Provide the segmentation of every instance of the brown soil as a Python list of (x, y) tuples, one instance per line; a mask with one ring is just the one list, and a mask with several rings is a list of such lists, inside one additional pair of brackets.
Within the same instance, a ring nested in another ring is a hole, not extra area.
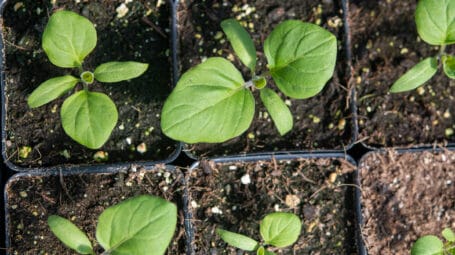
[[(455, 142), (455, 135), (446, 135), (446, 130), (455, 129), (455, 82), (444, 75), (442, 70), (420, 89), (391, 95), (388, 91), (392, 84), (402, 75), (421, 60), (427, 57), (437, 55), (438, 48), (429, 45), (419, 39), (416, 29), (414, 18), (416, 1), (393, 1), (385, 0), (371, 1), (353, 0), (350, 4), (350, 25), (351, 29), (354, 66), (354, 81), (358, 92), (357, 96), (359, 116), (359, 139), (372, 146), (401, 146), (440, 143)], [(455, 47), (448, 46), (446, 52), (455, 53)]]
[[(102, 253), (102, 248), (95, 242), (96, 225), (99, 215), (108, 207), (128, 198), (142, 194), (149, 194), (159, 196), (175, 203), (180, 207), (183, 188), (181, 184), (182, 176), (179, 172), (165, 172), (164, 167), (157, 167), (148, 171), (139, 168), (135, 171), (131, 169), (125, 169), (119, 173), (89, 174), (78, 174), (60, 177), (58, 175), (52, 176), (37, 176), (14, 178), (8, 184), (6, 189), (9, 214), (10, 254), (26, 255), (47, 254), (75, 254), (72, 250), (68, 249), (51, 233), (47, 225), (47, 218), (54, 213), (70, 220), (87, 234), (98, 254)], [(185, 254), (183, 216), (180, 212), (176, 232), (167, 254)]]
[[(40, 83), (52, 77), (74, 72), (69, 69), (58, 68), (50, 63), (41, 47), (41, 35), (49, 17), (55, 9), (71, 10), (84, 15), (97, 25), (98, 43), (94, 51), (89, 55), (84, 64), (84, 68), (92, 70), (99, 64), (109, 61), (124, 61), (131, 60), (150, 63), (149, 69), (144, 75), (131, 81), (112, 84), (94, 84), (90, 89), (108, 94), (116, 104), (119, 112), (119, 121), (107, 143), (100, 150), (109, 153), (109, 162), (148, 160), (164, 160), (177, 148), (176, 143), (162, 136), (159, 116), (163, 102), (171, 90), (171, 64), (169, 58), (169, 37), (168, 32), (170, 17), (170, 7), (164, 0), (162, 5), (157, 7), (158, 0), (136, 1), (128, 4), (129, 11), (124, 18), (117, 18), (116, 8), (125, 1), (116, 0), (110, 1), (99, 0), (93, 1), (56, 1), (55, 6), (44, 0), (9, 0), (2, 17), (3, 24), (5, 52), (6, 104), (6, 157), (15, 164), (25, 167), (47, 166), (63, 164), (93, 163), (93, 156), (96, 151), (87, 149), (70, 139), (64, 132), (61, 126), (59, 111), (65, 96), (42, 107), (31, 109), (27, 106), (26, 98)], [(19, 157), (18, 151), (25, 146), (32, 147), (32, 152), (25, 158)], [(136, 146), (142, 143), (148, 147), (147, 152), (142, 154), (136, 151)], [(131, 144), (127, 143), (127, 138), (131, 140)], [(150, 27), (150, 22), (156, 25)]]
[[(259, 60), (257, 73), (265, 72), (266, 61), (262, 46), (264, 41), (274, 27), (282, 21), (289, 19), (297, 19), (307, 22), (318, 23), (336, 35), (341, 45), (342, 33), (342, 13), (338, 1), (286, 0), (263, 0), (247, 1), (241, 0), (219, 1), (215, 0), (199, 1), (188, 1), (182, 0), (178, 8), (179, 54), (180, 73), (185, 71), (209, 57), (222, 56), (234, 61), (235, 66), (241, 69), (246, 80), (251, 78), (249, 72), (234, 55), (234, 53), (222, 31), (220, 25), (221, 21), (228, 18), (239, 17), (241, 22), (247, 22), (249, 31), (256, 45)], [(188, 146), (192, 153), (197, 155), (208, 156), (264, 151), (316, 149), (341, 149), (351, 143), (351, 116), (348, 107), (348, 95), (343, 78), (344, 74), (344, 52), (340, 45), (338, 53), (338, 62), (333, 79), (329, 81), (320, 95), (304, 100), (291, 100), (291, 110), (294, 116), (294, 130), (281, 138), (270, 118), (264, 115), (266, 111), (259, 99), (258, 93), (254, 93), (256, 98), (256, 114), (252, 125), (247, 131), (238, 137), (221, 144), (197, 144), (193, 146)], [(270, 78), (268, 82), (270, 88), (278, 90)], [(247, 16), (247, 8), (256, 8)]]
[(425, 152), (398, 154), (392, 150), (385, 153), (378, 153), (368, 154), (361, 162), (359, 172), (362, 190), (363, 222), (362, 232), (369, 254), (382, 254), (386, 255), (403, 254), (409, 254), (411, 246), (419, 237), (430, 234), (437, 235), (446, 227), (455, 228), (455, 152), (449, 152), (437, 153)]
[[(242, 253), (224, 242), (214, 233), (217, 227), (249, 236), (259, 241), (259, 222), (267, 214), (278, 210), (297, 214), (302, 221), (302, 232), (298, 240), (293, 246), (276, 251), (280, 254), (356, 254), (355, 242), (353, 237), (354, 227), (356, 223), (352, 202), (353, 186), (342, 186), (349, 183), (355, 168), (343, 159), (305, 159), (261, 161), (246, 163), (231, 162), (223, 163), (215, 163), (211, 161), (203, 161), (201, 168), (197, 168), (192, 171), (189, 178), (189, 197), (190, 211), (193, 215), (194, 235), (193, 243), (195, 254), (252, 254)], [(252, 183), (246, 184), (241, 182), (241, 178), (248, 174)], [(333, 182), (329, 181), (329, 176), (335, 172), (337, 178)], [(218, 208), (222, 213), (217, 213)]]

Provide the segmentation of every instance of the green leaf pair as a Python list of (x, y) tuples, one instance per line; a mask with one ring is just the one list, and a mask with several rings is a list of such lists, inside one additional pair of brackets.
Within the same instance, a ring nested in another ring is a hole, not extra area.
[(265, 245), (261, 245), (257, 241), (249, 237), (239, 234), (218, 228), (217, 233), (224, 241), (230, 245), (246, 251), (256, 251), (257, 255), (272, 255), (276, 254), (267, 250), (264, 246), (273, 246), (279, 248), (281, 248), (289, 246), (296, 242), (301, 232), (301, 223), (299, 218), (295, 214), (278, 212), (277, 213), (273, 213), (266, 215), (260, 224), (260, 233)]
[[(147, 254), (156, 255), (164, 254), (174, 234), (177, 220), (177, 209), (175, 205), (161, 198), (147, 195), (140, 196), (126, 200), (114, 206), (108, 208), (100, 215), (96, 230), (96, 237), (98, 242), (105, 250), (104, 254), (118, 255), (122, 254), (139, 255)], [(52, 232), (67, 246), (80, 254), (95, 254), (91, 243), (86, 234), (82, 231), (70, 221), (59, 216), (53, 215), (48, 218), (48, 224)]]
[(65, 100), (60, 111), (63, 129), (72, 139), (85, 146), (92, 149), (100, 148), (108, 139), (118, 120), (118, 113), (114, 103), (106, 94), (88, 91), (88, 85), (96, 81), (110, 83), (132, 79), (141, 75), (148, 69), (148, 64), (136, 62), (109, 62), (99, 65), (93, 73), (89, 71), (83, 71), (82, 65), (85, 58), (96, 47), (97, 35), (94, 26), (88, 19), (70, 11), (58, 11), (51, 16), (43, 34), (42, 46), (49, 59), (54, 65), (65, 68), (77, 68), (81, 71), (80, 78), (69, 75), (52, 78), (40, 84), (28, 98), (28, 107), (35, 108), (44, 105), (56, 99), (74, 89), (79, 82), (84, 83), (84, 89), (72, 95)]
[(415, 19), (419, 36), (426, 42), (431, 45), (441, 46), (441, 51), (440, 56), (434, 57), (429, 57), (423, 60), (409, 70), (392, 85), (390, 92), (394, 93), (412, 90), (422, 85), (433, 77), (437, 72), (439, 67), (438, 60), (441, 60), (444, 72), (450, 79), (455, 79), (455, 56), (444, 54), (445, 46), (455, 43), (455, 1), (451, 0), (419, 0), (416, 10)]
[[(221, 26), (239, 59), (251, 70), (252, 80), (245, 82), (239, 70), (228, 60), (218, 57), (212, 57), (183, 74), (163, 106), (161, 124), (164, 133), (171, 138), (188, 143), (206, 142), (211, 143), (223, 142), (239, 135), (247, 130), (251, 123), (255, 112), (255, 101), (250, 86), (260, 90), (260, 99), (264, 104), (280, 134), (284, 135), (292, 129), (293, 123), (292, 115), (288, 107), (276, 92), (266, 87), (266, 77), (255, 73), (257, 58), (256, 51), (253, 41), (246, 30), (234, 19), (222, 21)], [(282, 93), (288, 97), (302, 99), (312, 97), (321, 91), (333, 73), (336, 60), (337, 44), (335, 36), (326, 30), (316, 25), (294, 20), (288, 20), (278, 25), (267, 38), (264, 44), (264, 50), (268, 63), (269, 73)]]
[(451, 229), (447, 228), (442, 231), (442, 236), (447, 240), (445, 245), (438, 237), (433, 235), (429, 235), (419, 238), (414, 244), (411, 249), (411, 255), (455, 255), (455, 233)]

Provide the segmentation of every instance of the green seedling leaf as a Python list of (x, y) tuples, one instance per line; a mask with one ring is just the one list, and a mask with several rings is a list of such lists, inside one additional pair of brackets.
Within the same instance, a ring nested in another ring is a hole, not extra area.
[(258, 242), (251, 238), (244, 235), (243, 235), (228, 231), (218, 228), (216, 231), (219, 236), (227, 243), (232, 246), (236, 247), (245, 251), (252, 251), (256, 250), (258, 246)]
[(177, 209), (175, 205), (161, 198), (147, 195), (142, 195), (122, 202), (105, 210), (99, 217), (96, 233), (97, 240), (104, 249), (109, 252), (105, 254), (118, 255), (125, 255), (123, 254), (138, 255), (147, 254), (160, 255), (164, 254), (173, 236), (176, 227), (177, 217)]
[(143, 74), (148, 68), (148, 64), (131, 61), (126, 62), (109, 62), (102, 64), (95, 69), (94, 73), (95, 79), (101, 82), (111, 83), (118, 82), (135, 78)]
[(291, 130), (293, 126), (293, 117), (288, 107), (276, 93), (272, 90), (268, 88), (263, 88), (260, 92), (260, 97), (271, 117), (280, 134), (282, 136)]
[(411, 249), (411, 255), (443, 255), (443, 242), (437, 237), (432, 235), (428, 235), (420, 238), (415, 242)]
[(73, 12), (67, 11), (58, 11), (51, 16), (43, 34), (42, 41), (42, 46), (50, 61), (57, 66), (66, 68), (81, 67), (84, 59), (96, 46), (97, 38), (96, 30), (93, 25), (88, 19)]
[(116, 106), (108, 96), (102, 93), (94, 92), (83, 90), (74, 94), (65, 100), (61, 109), (61, 120), (64, 131), (73, 139), (79, 143), (91, 149), (98, 149), (106, 142), (117, 122), (118, 116)]
[(85, 233), (83, 232), (76, 226), (70, 221), (64, 218), (55, 215), (51, 215), (48, 219), (48, 224), (51, 230), (59, 240), (63, 242), (66, 246), (76, 251), (80, 254), (95, 254), (92, 247), (91, 243)]
[(434, 76), (438, 69), (438, 63), (437, 59), (433, 57), (430, 57), (420, 62), (409, 70), (394, 83), (390, 89), (390, 93), (395, 93), (407, 91), (412, 90), (422, 85), (429, 80)]
[(32, 93), (28, 98), (27, 102), (30, 108), (35, 108), (46, 104), (61, 96), (70, 90), (74, 88), (79, 81), (80, 80), (70, 75), (52, 78), (40, 84)]
[(442, 57), (443, 67), (444, 71), (447, 76), (452, 79), (455, 79), (455, 57), (453, 56), (444, 56)]
[(231, 44), (235, 52), (242, 62), (254, 73), (256, 65), (257, 58), (255, 46), (253, 41), (247, 31), (240, 24), (237, 20), (233, 19), (227, 19), (222, 22), (221, 26), (223, 30)]
[(336, 61), (337, 47), (336, 37), (326, 30), (316, 25), (295, 20), (290, 20), (281, 23), (275, 28), (266, 40), (264, 46), (264, 51), (267, 58), (271, 74), (275, 82), (281, 91), (286, 95), (292, 98), (308, 98), (313, 96), (320, 92), (329, 79), (332, 77)]
[(285, 247), (291, 245), (296, 242), (300, 234), (301, 230), (301, 224), (300, 220), (295, 214), (289, 213), (278, 212), (269, 214), (264, 218), (260, 225), (260, 233), (266, 244), (272, 245), (280, 248)]
[(455, 234), (450, 228), (446, 228), (442, 231), (442, 235), (447, 241), (451, 242), (455, 242)]
[(455, 43), (455, 1), (451, 0), (419, 0), (417, 6), (415, 16), (415, 20), (419, 36), (426, 42), (432, 45), (438, 45), (451, 44)]
[(176, 140), (191, 143), (205, 142), (212, 143), (222, 142), (239, 135), (245, 131), (251, 123), (254, 115), (254, 109), (255, 105), (252, 93), (244, 87), (244, 81), (239, 71), (226, 59), (217, 57), (208, 59), (204, 62), (186, 72), (180, 79), (175, 88), (166, 101), (163, 107), (161, 121), (162, 131), (168, 136)]
[(261, 245), (257, 251), (257, 255), (277, 255), (273, 252), (271, 252), (267, 250), (262, 246)]

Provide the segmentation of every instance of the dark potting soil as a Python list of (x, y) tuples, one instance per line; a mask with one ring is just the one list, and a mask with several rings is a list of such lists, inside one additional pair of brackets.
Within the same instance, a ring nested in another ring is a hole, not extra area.
[(249, 236), (257, 241), (261, 240), (259, 233), (259, 222), (269, 213), (277, 211), (290, 212), (298, 215), (302, 222), (302, 231), (298, 240), (294, 245), (287, 248), (276, 250), (277, 254), (356, 254), (355, 242), (353, 237), (354, 227), (356, 223), (352, 202), (354, 188), (345, 184), (350, 183), (355, 167), (342, 159), (299, 159), (286, 161), (262, 161), (247, 163), (230, 163), (216, 164), (212, 161), (203, 161), (200, 168), (196, 168), (189, 176), (189, 206), (193, 215), (194, 235), (193, 245), (195, 254), (245, 254), (226, 244), (215, 232), (216, 228), (221, 228)]
[[(455, 82), (444, 75), (442, 69), (429, 81), (422, 87), (413, 91), (394, 94), (387, 92), (392, 84), (402, 75), (421, 60), (438, 54), (439, 48), (427, 44), (418, 37), (414, 17), (416, 2), (412, 0), (400, 1), (394, 1), (384, 0), (372, 1), (352, 0), (349, 13), (352, 38), (352, 44), (354, 67), (354, 77), (352, 86), (356, 86), (358, 93), (357, 97), (359, 117), (359, 139), (369, 145), (376, 146), (401, 146), (440, 143), (455, 142), (455, 92)], [(447, 45), (446, 52), (455, 53), (455, 47)]]
[[(137, 169), (126, 169), (121, 173), (97, 174), (80, 174), (68, 176), (40, 176), (22, 177), (18, 179), (14, 179), (7, 186), (7, 200), (9, 212), (10, 254), (24, 255), (49, 254), (61, 255), (66, 254), (76, 254), (73, 250), (66, 248), (50, 231), (47, 224), (47, 218), (51, 215), (56, 214), (70, 220), (87, 234), (98, 254), (102, 253), (102, 248), (95, 241), (96, 226), (99, 216), (106, 208), (131, 197), (143, 194), (155, 195), (177, 204), (181, 209), (181, 197), (183, 190), (181, 183), (183, 178), (180, 172), (166, 172), (163, 167), (157, 167), (151, 170)], [(183, 221), (183, 215), (179, 213), (176, 232), (167, 252), (168, 255), (185, 254), (185, 249)]]
[(426, 152), (398, 154), (392, 151), (382, 154), (378, 153), (370, 154), (361, 161), (359, 172), (362, 192), (363, 220), (362, 233), (369, 254), (393, 255), (398, 254), (409, 254), (412, 245), (419, 237), (430, 234), (440, 236), (441, 231), (446, 227), (455, 229), (455, 152), (432, 153)]
[[(235, 66), (241, 70), (246, 80), (252, 79), (250, 73), (236, 57), (220, 26), (221, 21), (228, 18), (236, 18), (247, 28), (255, 43), (258, 55), (258, 61), (257, 74), (265, 73), (267, 64), (263, 51), (263, 43), (274, 27), (284, 20), (295, 19), (318, 24), (332, 32), (339, 40), (338, 60), (334, 75), (319, 95), (309, 99), (301, 100), (286, 99), (283, 94), (278, 93), (288, 104), (294, 116), (294, 127), (291, 132), (282, 137), (278, 133), (265, 108), (259, 99), (259, 93), (255, 91), (256, 105), (255, 116), (251, 127), (244, 133), (238, 137), (221, 144), (201, 144), (189, 145), (188, 149), (194, 154), (200, 156), (208, 156), (263, 151), (315, 149), (341, 149), (351, 143), (351, 116), (348, 107), (349, 103), (348, 92), (345, 86), (344, 75), (344, 54), (341, 44), (343, 27), (341, 7), (337, 1), (331, 0), (316, 1), (310, 0), (257, 0), (253, 1), (235, 0), (225, 0), (189, 1), (181, 0), (178, 8), (179, 54), (180, 74), (209, 57), (223, 56), (234, 62)], [(269, 77), (268, 86), (278, 91), (273, 81)]]
[[(177, 148), (176, 143), (162, 135), (160, 125), (160, 115), (162, 104), (171, 90), (171, 65), (169, 57), (169, 40), (170, 7), (167, 1), (149, 0), (132, 1), (126, 5), (129, 9), (124, 17), (117, 17), (117, 10), (124, 1), (117, 0), (109, 1), (100, 0), (92, 1), (66, 1), (60, 0), (51, 2), (42, 0), (9, 0), (3, 14), (3, 37), (5, 59), (6, 111), (6, 157), (15, 164), (25, 167), (48, 166), (69, 163), (73, 164), (92, 163), (96, 150), (89, 150), (75, 142), (64, 133), (60, 120), (60, 108), (66, 96), (36, 109), (30, 109), (27, 105), (27, 97), (39, 84), (50, 78), (70, 73), (79, 76), (74, 70), (59, 68), (50, 63), (41, 47), (41, 35), (50, 15), (57, 9), (71, 10), (83, 15), (95, 23), (98, 36), (97, 48), (87, 57), (83, 67), (92, 71), (99, 64), (110, 61), (137, 61), (151, 64), (145, 74), (130, 81), (111, 84), (93, 84), (89, 90), (103, 92), (109, 95), (116, 104), (119, 114), (119, 120), (109, 140), (99, 151), (108, 153), (110, 162), (148, 160), (165, 160)], [(146, 146), (146, 152), (140, 153), (137, 147)], [(31, 152), (24, 156), (24, 151), (31, 148)]]

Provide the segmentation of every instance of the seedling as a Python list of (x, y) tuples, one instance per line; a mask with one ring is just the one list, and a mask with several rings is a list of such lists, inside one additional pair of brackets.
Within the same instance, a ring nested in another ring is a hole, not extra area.
[[(97, 241), (105, 250), (102, 254), (109, 254), (113, 255), (120, 254), (141, 255), (145, 254), (158, 255), (164, 254), (172, 238), (176, 227), (177, 217), (177, 210), (175, 205), (161, 198), (147, 195), (142, 195), (124, 201), (118, 204), (108, 208), (100, 215), (96, 230), (96, 237)], [(86, 234), (82, 231), (70, 221), (59, 216), (51, 215), (48, 219), (48, 224), (52, 232), (68, 247), (80, 254), (95, 254), (91, 243)]]
[(411, 255), (455, 255), (455, 233), (451, 229), (447, 228), (442, 231), (442, 236), (445, 238), (446, 242), (444, 245), (443, 241), (436, 236), (432, 235), (427, 235), (420, 238), (416, 241), (412, 247), (411, 251)]
[(289, 213), (278, 212), (266, 215), (260, 224), (260, 234), (263, 240), (263, 244), (247, 236), (225, 230), (218, 228), (216, 231), (224, 241), (230, 245), (246, 251), (256, 251), (256, 255), (275, 255), (275, 253), (267, 249), (268, 246), (272, 246), (278, 248), (283, 248), (291, 245), (297, 241), (301, 231), (301, 224), (300, 220), (296, 215)]
[(75, 141), (91, 149), (100, 148), (108, 139), (118, 120), (118, 113), (114, 102), (106, 95), (102, 93), (89, 91), (89, 85), (96, 81), (110, 83), (118, 82), (135, 78), (143, 74), (148, 69), (148, 64), (130, 61), (126, 62), (109, 62), (99, 65), (93, 72), (84, 70), (83, 65), (84, 58), (95, 48), (97, 41), (97, 35), (94, 25), (86, 18), (70, 11), (58, 11), (51, 16), (42, 36), (42, 46), (51, 63), (57, 66), (65, 68), (77, 68), (80, 75), (76, 77), (72, 75), (66, 75), (52, 78), (40, 84), (28, 98), (28, 107), (35, 108), (47, 104), (75, 88), (78, 83), (82, 83), (83, 89), (76, 92), (65, 100), (60, 111), (63, 130)]
[(415, 20), (417, 27), (418, 34), (422, 40), (431, 45), (440, 46), (440, 51), (438, 55), (434, 57), (429, 57), (423, 60), (409, 70), (394, 83), (390, 89), (390, 92), (394, 93), (412, 90), (422, 85), (433, 77), (442, 64), (445, 75), (451, 79), (455, 79), (455, 56), (445, 53), (446, 45), (455, 44), (455, 1), (451, 0), (419, 0), (415, 14)]
[(163, 106), (161, 124), (164, 134), (176, 140), (192, 143), (205, 142), (214, 143), (223, 142), (241, 134), (250, 126), (255, 112), (255, 101), (252, 91), (256, 89), (260, 91), (260, 97), (280, 134), (284, 135), (292, 129), (293, 123), (293, 117), (288, 107), (274, 90), (267, 88), (267, 79), (270, 75), (280, 91), (287, 97), (300, 99), (309, 98), (319, 93), (327, 82), (332, 76), (336, 62), (337, 44), (336, 37), (326, 30), (316, 25), (296, 20), (284, 21), (276, 27), (264, 42), (264, 52), (268, 62), (268, 72), (261, 74), (255, 73), (257, 58), (256, 51), (253, 41), (246, 30), (235, 19), (229, 19), (222, 22), (221, 26), (231, 44), (234, 51), (243, 64), (247, 66), (251, 73), (251, 79), (246, 82), (236, 67), (229, 61), (220, 57), (212, 57), (184, 73)]

